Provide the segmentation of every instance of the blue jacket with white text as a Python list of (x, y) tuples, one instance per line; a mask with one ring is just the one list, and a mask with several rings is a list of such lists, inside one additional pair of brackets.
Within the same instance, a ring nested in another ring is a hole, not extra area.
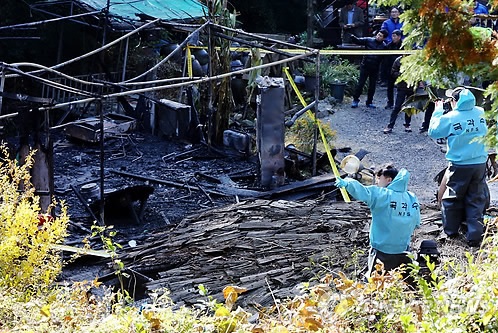
[(364, 202), (369, 206), (372, 216), (372, 221), (370, 227), (370, 244), (373, 248), (388, 254), (400, 254), (408, 250), (411, 241), (411, 237), (415, 228), (420, 225), (420, 205), (416, 195), (408, 190), (408, 185), (410, 174), (406, 169), (401, 169), (391, 183), (386, 187), (380, 187), (375, 185), (365, 186), (353, 179), (349, 178), (343, 178), (347, 183), (345, 189), (356, 199)]
[(460, 93), (455, 109), (446, 113), (442, 107), (438, 107), (435, 109), (429, 124), (428, 134), (432, 139), (447, 138), (447, 146), (446, 159), (450, 162), (457, 165), (465, 165), (486, 163), (488, 153), (486, 145), (482, 140), (488, 131), (483, 109), (475, 105), (476, 101), (475, 97), (471, 91), (467, 89), (463, 89)]

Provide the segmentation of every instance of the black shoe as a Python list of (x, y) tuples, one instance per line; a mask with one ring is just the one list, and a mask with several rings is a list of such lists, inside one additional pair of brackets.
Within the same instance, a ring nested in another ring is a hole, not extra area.
[(393, 107), (393, 105), (389, 104), (388, 104), (383, 108), (388, 109), (392, 109)]
[(446, 144), (446, 138), (440, 138), (436, 140), (436, 143), (440, 145), (442, 145)]
[(420, 127), (419, 129), (419, 133), (423, 133), (428, 131), (428, 128), (424, 127)]

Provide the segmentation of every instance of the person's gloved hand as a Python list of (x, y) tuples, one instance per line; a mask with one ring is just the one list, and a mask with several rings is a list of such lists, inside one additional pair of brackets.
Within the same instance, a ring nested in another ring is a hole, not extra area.
[(335, 186), (339, 188), (342, 188), (346, 187), (346, 186), (348, 182), (341, 178), (337, 178), (336, 183), (335, 181)]

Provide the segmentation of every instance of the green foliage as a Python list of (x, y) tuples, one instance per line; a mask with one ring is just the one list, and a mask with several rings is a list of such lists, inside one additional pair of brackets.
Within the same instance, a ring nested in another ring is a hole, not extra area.
[[(319, 72), (320, 80), (320, 88), (323, 93), (328, 93), (330, 89), (330, 84), (335, 83), (345, 83), (346, 86), (345, 90), (347, 94), (351, 94), (355, 88), (359, 79), (359, 69), (357, 65), (352, 64), (346, 59), (342, 59), (337, 56), (330, 56), (326, 55), (320, 57), (320, 68)], [(300, 68), (300, 72), (305, 76), (316, 76), (316, 62), (305, 62)]]
[(124, 286), (124, 279), (129, 278), (129, 274), (125, 270), (124, 263), (119, 259), (117, 251), (123, 247), (120, 244), (113, 241), (113, 239), (116, 235), (116, 231), (112, 230), (113, 226), (98, 226), (94, 224), (92, 227), (92, 237), (98, 236), (101, 240), (103, 245), (104, 250), (110, 255), (112, 263), (114, 269), (114, 273), (117, 277), (119, 281), (120, 285), (120, 292), (117, 297), (124, 302), (131, 302), (129, 295)]
[[(302, 71), (303, 76), (316, 76), (317, 72), (317, 67), (315, 62), (305, 62), (301, 68), (300, 69), (301, 73)], [(324, 72), (324, 69), (320, 68), (320, 73)]]
[[(16, 161), (10, 159), (6, 148), (3, 144), (0, 148), (0, 280), (0, 286), (13, 288), (27, 292), (25, 296), (29, 298), (30, 294), (48, 286), (55, 280), (61, 269), (61, 261), (56, 250), (52, 246), (61, 242), (66, 234), (66, 228), (68, 221), (68, 217), (66, 213), (66, 207), (62, 204), (60, 216), (54, 218), (40, 210), (39, 203), (39, 198), (34, 195), (35, 190), (30, 181), (30, 169), (33, 165), (33, 150), (29, 155), (23, 165), (19, 165)], [(49, 210), (55, 208), (55, 203)]]
[[(472, 26), (471, 22), (474, 5), (473, 1), (459, 1), (453, 0), (446, 2), (435, 0), (409, 0), (403, 2), (404, 11), (400, 18), (403, 23), (403, 31), (406, 36), (403, 43), (406, 49), (416, 45), (420, 46), (420, 50), (402, 60), (401, 79), (412, 85), (422, 80), (427, 80), (434, 86), (440, 88), (452, 88), (459, 84), (463, 76), (467, 76), (473, 86), (478, 86), (483, 82), (489, 82), (485, 94), (493, 103), (487, 111), (487, 119), (498, 119), (498, 116), (498, 54), (497, 42), (490, 38), (485, 38), (491, 34)], [(493, 147), (496, 143), (496, 132), (493, 128), (487, 136), (488, 144)], [(395, 0), (376, 0), (375, 4), (385, 6), (392, 6), (400, 4)], [(496, 8), (497, 2), (491, 2), (492, 7)]]
[(329, 85), (333, 83), (342, 83), (346, 84), (345, 92), (349, 95), (351, 95), (355, 88), (358, 82), (359, 78), (359, 69), (357, 65), (352, 64), (346, 59), (342, 59), (336, 56), (328, 59), (323, 65), (325, 68), (322, 78), (324, 89), (328, 89)]
[[(301, 118), (298, 119), (290, 129), (288, 129), (288, 136), (286, 141), (293, 144), (300, 150), (306, 152), (311, 152), (313, 147), (313, 143), (316, 123), (308, 114), (304, 114)], [(317, 119), (318, 124), (322, 129), (327, 142), (328, 146), (332, 146), (332, 143), (337, 133), (334, 131), (326, 124), (320, 119)], [(318, 140), (318, 147), (323, 149), (324, 147), (320, 140)]]
[[(0, 313), (3, 331), (20, 332), (176, 332), (250, 333), (317, 332), (323, 333), (348, 332), (420, 332), (424, 333), (483, 332), (496, 332), (498, 328), (498, 291), (496, 287), (498, 256), (498, 234), (488, 234), (497, 227), (497, 218), (486, 220), (487, 226), (485, 241), (479, 251), (466, 254), (466, 261), (458, 262), (448, 257), (437, 267), (429, 262), (429, 277), (424, 278), (418, 274), (419, 268), (415, 263), (411, 268), (415, 281), (415, 288), (410, 288), (401, 279), (400, 271), (383, 272), (381, 264), (367, 282), (350, 278), (343, 273), (324, 269), (328, 273), (315, 283), (304, 281), (300, 288), (301, 293), (291, 299), (283, 300), (276, 299), (272, 307), (253, 310), (254, 314), (235, 306), (238, 295), (244, 292), (244, 288), (229, 286), (222, 291), (226, 302), (221, 302), (210, 296), (207, 286), (199, 285), (198, 290), (202, 298), (197, 309), (177, 306), (170, 299), (167, 291), (159, 290), (150, 294), (150, 300), (139, 307), (128, 304), (114, 303), (115, 295), (94, 281), (55, 288), (33, 296), (29, 302), (22, 301), (20, 291), (0, 285)], [(100, 288), (99, 296), (91, 295), (94, 288)]]

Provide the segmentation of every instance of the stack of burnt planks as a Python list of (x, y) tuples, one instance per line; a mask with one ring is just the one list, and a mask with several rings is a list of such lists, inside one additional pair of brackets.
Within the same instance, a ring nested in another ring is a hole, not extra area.
[(275, 298), (283, 298), (297, 294), (296, 286), (300, 283), (309, 281), (321, 273), (344, 271), (346, 263), (351, 263), (351, 256), (355, 251), (368, 249), (368, 225), (370, 218), (368, 207), (358, 202), (347, 203), (310, 200), (305, 202), (275, 201), (253, 199), (187, 217), (172, 230), (150, 236), (143, 245), (128, 249), (120, 258), (130, 270), (149, 277), (145, 285), (147, 291), (165, 288), (170, 290), (173, 301), (180, 303), (193, 304), (202, 298), (197, 291), (200, 283), (210, 290), (212, 297), (223, 302), (222, 291), (225, 286), (236, 285), (249, 290), (240, 296), (238, 303), (245, 305), (267, 306), (272, 304)]

